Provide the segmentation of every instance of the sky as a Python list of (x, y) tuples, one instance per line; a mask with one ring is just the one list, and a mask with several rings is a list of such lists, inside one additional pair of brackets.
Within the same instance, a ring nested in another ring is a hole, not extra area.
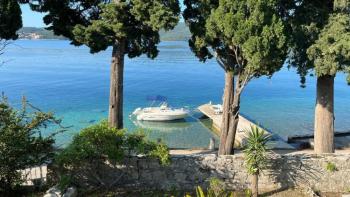
[(43, 14), (36, 12), (31, 11), (28, 5), (21, 5), (22, 14), (23, 26), (26, 27), (43, 27), (47, 26), (43, 23), (43, 19), (44, 14)]
[[(45, 14), (40, 13), (31, 11), (28, 5), (21, 5), (22, 12), (23, 26), (24, 27), (43, 27), (47, 26), (43, 23), (43, 18)], [(182, 0), (180, 0), (180, 1), (182, 5)], [(181, 5), (182, 8), (185, 6)]]

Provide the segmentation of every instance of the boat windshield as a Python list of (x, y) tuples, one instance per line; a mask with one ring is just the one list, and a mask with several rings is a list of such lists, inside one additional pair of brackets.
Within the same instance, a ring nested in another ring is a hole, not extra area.
[(154, 104), (158, 103), (158, 105), (163, 106), (165, 104), (167, 108), (166, 100), (167, 102), (167, 98), (164, 96), (159, 95), (155, 95), (153, 96), (147, 96), (146, 100), (151, 101), (151, 106), (154, 106)]

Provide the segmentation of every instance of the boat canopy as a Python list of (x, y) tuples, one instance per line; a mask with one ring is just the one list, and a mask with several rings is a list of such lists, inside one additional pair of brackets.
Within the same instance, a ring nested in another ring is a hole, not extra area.
[(156, 95), (152, 96), (147, 96), (147, 100), (150, 101), (159, 101), (163, 102), (167, 101), (167, 98), (164, 96), (159, 95)]

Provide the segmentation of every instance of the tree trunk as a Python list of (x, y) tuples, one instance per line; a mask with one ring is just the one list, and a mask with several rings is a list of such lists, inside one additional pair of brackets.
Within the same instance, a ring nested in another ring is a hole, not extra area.
[(234, 85), (234, 76), (233, 72), (227, 71), (225, 73), (225, 85), (223, 99), (223, 106), (222, 121), (220, 138), (220, 142), (218, 154), (221, 155), (226, 155), (231, 153), (226, 152), (226, 148), (225, 147), (229, 131), (230, 124), (231, 120), (230, 122), (231, 117), (229, 111), (230, 111), (230, 107), (233, 100), (233, 96), (234, 88), (233, 83)]
[(253, 174), (252, 179), (252, 188), (251, 186), (252, 193), (252, 197), (258, 197), (258, 174)]
[(334, 76), (321, 76), (323, 77), (318, 77), (317, 82), (317, 93), (315, 113), (314, 150), (317, 153), (334, 153)]
[(234, 154), (234, 146), (235, 138), (239, 120), (240, 99), (240, 94), (241, 94), (238, 90), (238, 85), (239, 81), (237, 79), (236, 84), (236, 88), (234, 92), (233, 101), (233, 102), (230, 108), (230, 120), (228, 133), (227, 138), (225, 145), (225, 150), (226, 154)]
[(110, 86), (109, 109), (109, 114), (108, 119), (109, 127), (113, 127), (119, 129), (123, 128), (123, 84), (124, 64), (125, 42), (125, 40), (117, 40), (113, 46), (112, 56), (112, 60), (110, 74)]

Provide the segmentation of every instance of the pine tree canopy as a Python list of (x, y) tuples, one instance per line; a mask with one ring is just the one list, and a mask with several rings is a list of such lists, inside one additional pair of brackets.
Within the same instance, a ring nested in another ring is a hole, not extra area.
[(190, 45), (194, 53), (203, 61), (214, 56), (218, 57), (227, 65), (231, 66), (225, 69), (233, 71), (236, 73), (244, 71), (244, 75), (251, 75), (257, 77), (264, 75), (270, 76), (282, 67), (286, 54), (286, 39), (284, 25), (278, 15), (277, 0), (244, 0), (240, 1), (224, 0), (214, 1), (186, 0), (185, 4), (187, 8), (184, 13), (184, 17), (189, 26), (192, 33), (192, 37), (190, 41)]
[(321, 31), (315, 43), (308, 48), (307, 53), (309, 58), (313, 63), (315, 67), (315, 72), (318, 77), (328, 75), (335, 76), (338, 71), (344, 71), (348, 73), (347, 81), (350, 85), (350, 23), (349, 2), (343, 1), (337, 1), (341, 4), (339, 5), (336, 0), (334, 5), (335, 12), (332, 14), (330, 16), (327, 23)]
[(21, 10), (19, 5), (17, 1), (15, 0), (1, 0), (0, 3), (0, 40), (3, 39), (8, 40), (13, 39), (17, 39), (18, 37), (16, 31), (22, 27)]
[[(291, 51), (289, 55), (290, 65), (296, 67), (301, 77), (301, 82), (305, 83), (305, 77), (310, 70), (314, 69), (316, 74), (318, 77), (328, 75), (335, 76), (338, 71), (343, 71), (349, 73), (350, 48), (349, 43), (350, 39), (349, 35), (350, 7), (350, 0), (321, 0), (317, 1), (305, 0), (300, 1), (290, 0), (295, 5), (289, 8), (290, 15), (288, 19), (291, 30), (290, 37), (290, 47)], [(350, 78), (348, 75), (348, 82), (350, 82)]]
[(45, 0), (39, 2), (39, 6), (35, 6), (34, 1), (32, 1), (32, 7), (36, 10), (49, 13), (44, 18), (44, 23), (50, 26), (47, 28), (52, 30), (58, 35), (62, 35), (72, 40), (72, 44), (79, 45), (84, 44), (90, 47), (92, 53), (95, 53), (115, 44), (117, 40), (123, 40), (127, 42), (125, 52), (130, 57), (136, 57), (145, 54), (152, 59), (158, 55), (157, 44), (160, 43), (158, 30), (162, 29), (169, 30), (176, 26), (179, 19), (180, 8), (178, 0), (155, 0), (151, 1), (133, 0), (116, 0), (112, 1), (100, 0), (96, 1), (86, 0)]

